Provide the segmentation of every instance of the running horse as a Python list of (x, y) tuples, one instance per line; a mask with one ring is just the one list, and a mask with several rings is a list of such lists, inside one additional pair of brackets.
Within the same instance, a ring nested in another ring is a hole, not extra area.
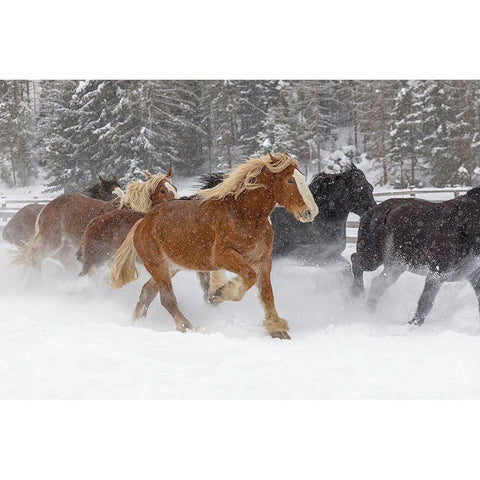
[(153, 175), (145, 182), (133, 182), (135, 186), (127, 185), (127, 194), (123, 197), (108, 202), (94, 199), (78, 193), (61, 195), (46, 205), (40, 213), (37, 219), (35, 235), (29, 243), (17, 253), (13, 263), (39, 268), (43, 259), (50, 257), (58, 260), (67, 268), (73, 268), (76, 264), (75, 256), (81, 244), (83, 233), (92, 219), (111, 211), (121, 208), (143, 208), (145, 212), (154, 204), (158, 203), (162, 198), (169, 199), (176, 195), (176, 190), (171, 183), (171, 169), (164, 175)]
[[(149, 172), (145, 172), (148, 182), (136, 181), (127, 186), (126, 193), (122, 199), (122, 205), (130, 207), (110, 211), (91, 220), (84, 232), (81, 241), (81, 245), (77, 253), (77, 260), (82, 263), (82, 269), (79, 276), (87, 275), (113, 257), (114, 253), (120, 246), (133, 226), (139, 219), (143, 218), (148, 210), (160, 203), (178, 198), (177, 188), (169, 182), (162, 182), (162, 175), (153, 176)], [(168, 173), (171, 179), (171, 168)], [(152, 197), (152, 191), (156, 193)]]
[(420, 199), (389, 199), (370, 210), (361, 218), (358, 232), (357, 251), (351, 257), (354, 279), (352, 293), (357, 296), (364, 293), (363, 272), (376, 270), (380, 265), (384, 265), (384, 271), (373, 279), (366, 304), (373, 310), (386, 290), (393, 285), (402, 273), (407, 271), (426, 276), (424, 288), (418, 302), (417, 310), (410, 323), (416, 325), (422, 325), (432, 307), (437, 294), (443, 282), (469, 281), (475, 292), (480, 306), (480, 218), (478, 214), (480, 207), (480, 186), (470, 190), (463, 196), (450, 200), (436, 203)]
[[(347, 218), (350, 212), (361, 216), (376, 204), (373, 194), (373, 187), (367, 180), (363, 172), (353, 164), (340, 173), (331, 174), (325, 173), (320, 173), (314, 176), (309, 186), (312, 195), (319, 208), (319, 213), (312, 223), (300, 224), (294, 220), (292, 216), (282, 208), (278, 208), (273, 211), (271, 217), (274, 233), (273, 255), (292, 255), (304, 262), (313, 262), (317, 265), (323, 265), (348, 262), (342, 255), (347, 243), (346, 232)], [(202, 175), (200, 179), (200, 188), (211, 188), (223, 180), (225, 174), (220, 172)]]
[(161, 303), (174, 319), (177, 330), (184, 332), (188, 329), (192, 329), (192, 325), (179, 309), (170, 279), (181, 269), (204, 271), (227, 270), (237, 275), (211, 294), (211, 301), (216, 304), (226, 300), (239, 301), (252, 286), (257, 284), (265, 313), (264, 326), (273, 338), (290, 339), (288, 323), (277, 314), (270, 277), (272, 265), (273, 232), (269, 217), (276, 204), (282, 205), (300, 222), (312, 222), (319, 211), (295, 159), (287, 154), (270, 154), (265, 156), (248, 160), (231, 171), (221, 183), (215, 187), (199, 191), (195, 200), (181, 200), (163, 203), (150, 210), (144, 218), (137, 221), (116, 253), (111, 271), (111, 285), (117, 289), (139, 277), (135, 262), (138, 254), (152, 278), (144, 284), (134, 314), (134, 319), (145, 316), (151, 302), (159, 291)]
[[(25, 206), (16, 213), (9, 221), (2, 232), (4, 240), (18, 247), (22, 247), (31, 240), (35, 233), (35, 224), (38, 216), (44, 205), (33, 203)], [(99, 182), (86, 189), (85, 194), (90, 197), (106, 201), (114, 200), (115, 196), (114, 191), (120, 187), (116, 174), (111, 180), (107, 180), (99, 176)]]

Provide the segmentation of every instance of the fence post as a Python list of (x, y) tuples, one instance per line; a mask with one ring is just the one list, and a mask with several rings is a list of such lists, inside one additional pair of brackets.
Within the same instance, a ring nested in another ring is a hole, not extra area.
[(459, 196), (459, 192), (458, 190), (454, 190), (454, 198), (460, 197)]

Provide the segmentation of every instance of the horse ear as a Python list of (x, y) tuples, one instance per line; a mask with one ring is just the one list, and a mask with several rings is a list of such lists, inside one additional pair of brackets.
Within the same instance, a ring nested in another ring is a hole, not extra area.
[(172, 167), (170, 167), (167, 172), (166, 175), (167, 178), (171, 178), (172, 176)]
[(269, 152), (270, 161), (273, 163), (279, 161), (270, 153)]
[(98, 175), (98, 177), (100, 181), (100, 182), (105, 183), (106, 182), (102, 177), (101, 175)]
[(118, 179), (117, 175), (114, 175), (113, 177), (113, 181), (117, 183), (118, 183)]
[(151, 172), (145, 171), (143, 172), (147, 179), (149, 179), (153, 176), (149, 173)]

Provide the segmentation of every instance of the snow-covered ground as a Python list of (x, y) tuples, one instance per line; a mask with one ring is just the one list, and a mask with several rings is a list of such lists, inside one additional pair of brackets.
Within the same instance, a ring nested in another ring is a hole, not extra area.
[[(0, 305), (2, 333), (0, 337), (0, 398), (95, 398), (186, 398), (190, 399), (221, 398), (325, 398), (480, 398), (480, 320), (474, 294), (466, 283), (448, 284), (442, 288), (431, 314), (422, 328), (412, 328), (405, 325), (413, 314), (423, 279), (406, 273), (383, 298), (376, 313), (370, 314), (357, 303), (348, 301), (349, 279), (338, 270), (299, 266), (287, 259), (276, 260), (272, 277), (279, 312), (290, 322), (292, 341), (280, 341), (268, 337), (261, 325), (262, 312), (254, 289), (242, 301), (213, 307), (205, 305), (195, 273), (181, 271), (174, 279), (174, 286), (181, 309), (197, 328), (196, 332), (182, 334), (175, 331), (173, 322), (157, 300), (152, 304), (148, 317), (132, 327), (130, 319), (142, 282), (137, 281), (119, 290), (113, 290), (105, 284), (106, 269), (87, 280), (79, 280), (63, 271), (60, 266), (50, 261), (44, 262), (44, 279), (31, 282), (22, 271), (9, 266), (8, 245), (0, 243)], [(374, 275), (368, 274), (367, 286)]]
[[(172, 320), (157, 300), (152, 304), (148, 317), (132, 326), (129, 320), (146, 273), (138, 281), (115, 291), (106, 285), (107, 269), (99, 270), (93, 278), (79, 279), (52, 261), (44, 262), (43, 278), (32, 279), (20, 269), (9, 266), (11, 247), (0, 240), (0, 398), (266, 398), (270, 399), (289, 398), (480, 398), (480, 318), (474, 293), (465, 282), (444, 285), (424, 326), (416, 329), (405, 324), (413, 315), (423, 284), (423, 278), (407, 273), (386, 293), (375, 313), (368, 313), (360, 303), (349, 300), (350, 278), (340, 270), (301, 266), (286, 258), (275, 260), (272, 278), (278, 311), (290, 322), (292, 341), (271, 340), (262, 327), (262, 311), (254, 288), (240, 303), (227, 302), (215, 308), (205, 304), (194, 272), (180, 272), (173, 281), (180, 308), (199, 330), (185, 334), (176, 333)], [(181, 194), (192, 193), (192, 179), (176, 179)], [(41, 192), (7, 192), (6, 198), (14, 199)], [(376, 272), (366, 275), (367, 289)], [(355, 247), (350, 244), (344, 254), (348, 258)]]

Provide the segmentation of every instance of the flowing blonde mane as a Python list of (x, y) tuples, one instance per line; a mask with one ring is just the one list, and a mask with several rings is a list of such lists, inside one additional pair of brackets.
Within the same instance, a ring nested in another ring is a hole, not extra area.
[(236, 199), (242, 192), (259, 188), (264, 186), (256, 182), (256, 178), (265, 167), (274, 174), (282, 171), (291, 165), (298, 167), (298, 162), (287, 154), (281, 154), (277, 153), (272, 155), (268, 154), (258, 158), (253, 158), (248, 160), (231, 170), (220, 184), (212, 188), (199, 190), (196, 194), (196, 198), (203, 200), (218, 199), (222, 199), (228, 196), (233, 195)]
[(126, 192), (121, 199), (120, 208), (127, 207), (140, 212), (146, 212), (152, 208), (152, 203), (150, 197), (155, 191), (163, 180), (169, 181), (169, 177), (163, 174), (159, 174), (155, 175), (151, 175), (146, 182), (138, 181), (131, 182), (127, 185)]

